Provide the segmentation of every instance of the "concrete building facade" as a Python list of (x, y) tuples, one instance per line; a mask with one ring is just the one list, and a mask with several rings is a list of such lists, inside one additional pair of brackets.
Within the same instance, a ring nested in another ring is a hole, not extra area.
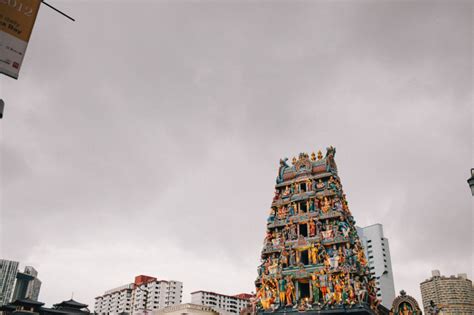
[(182, 282), (172, 280), (170, 281), (162, 280), (152, 277), (141, 275), (136, 277), (134, 283), (127, 284), (117, 288), (106, 291), (104, 295), (96, 297), (94, 309), (95, 313), (104, 315), (124, 313), (131, 314), (142, 314), (157, 310), (170, 306), (180, 304), (182, 300), (182, 294), (183, 286)]
[(34, 301), (38, 301), (39, 294), (41, 286), (41, 281), (37, 277), (38, 273), (35, 268), (30, 266), (26, 266), (23, 272), (17, 272), (15, 286), (11, 300), (12, 302), (18, 299), (24, 299), (28, 298)]
[(19, 262), (2, 259), (0, 259), (0, 306), (9, 303), (14, 289), (14, 285), (16, 278), (19, 266)]
[(357, 226), (357, 232), (365, 250), (365, 254), (367, 258), (370, 272), (372, 276), (376, 279), (376, 285), (378, 289), (377, 297), (386, 308), (390, 308), (395, 297), (395, 291), (392, 268), (389, 244), (388, 239), (384, 237), (383, 228), (382, 224), (376, 224), (361, 228)]
[(252, 295), (246, 294), (241, 294), (232, 296), (206, 291), (196, 291), (191, 293), (191, 303), (201, 305), (212, 307), (217, 312), (222, 315), (227, 315), (240, 314), (240, 311), (248, 306), (249, 300)]
[(182, 304), (177, 305), (169, 306), (160, 310), (151, 312), (154, 315), (180, 315), (184, 314), (191, 315), (218, 315), (219, 313), (212, 308), (208, 306), (194, 304), (190, 303)]
[(432, 273), (432, 277), (420, 283), (424, 312), (427, 313), (430, 308), (430, 301), (432, 301), (439, 307), (440, 307), (443, 314), (448, 315), (454, 314), (459, 315), (470, 315), (474, 314), (474, 290), (472, 281), (468, 279), (466, 274), (460, 274), (457, 276), (452, 276), (448, 277), (442, 276), (438, 270), (434, 270)]
[(38, 279), (38, 273), (36, 269), (34, 267), (30, 266), (26, 266), (24, 272), (25, 273), (33, 276), (34, 278), (33, 280), (29, 282), (27, 289), (26, 296), (27, 297), (32, 300), (37, 301), (38, 301), (39, 297), (40, 290), (42, 282)]

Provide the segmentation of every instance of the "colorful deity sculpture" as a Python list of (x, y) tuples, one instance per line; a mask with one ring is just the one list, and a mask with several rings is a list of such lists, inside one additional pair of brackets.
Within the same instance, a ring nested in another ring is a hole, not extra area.
[(315, 271), (312, 275), (311, 273), (311, 286), (313, 303), (319, 303), (320, 299), (320, 288), (319, 277), (317, 273)]
[(316, 224), (314, 220), (310, 220), (308, 225), (309, 229), (309, 237), (314, 237), (316, 234)]
[(278, 286), (279, 298), (280, 306), (284, 306), (285, 305), (286, 291), (287, 280), (285, 278), (281, 277), (278, 281)]
[(324, 197), (323, 200), (322, 204), (321, 209), (323, 213), (327, 213), (331, 208), (331, 206), (330, 202), (327, 197)]
[(292, 203), (288, 205), (288, 213), (289, 217), (291, 217), (295, 215), (295, 203)]
[(286, 198), (290, 196), (291, 192), (291, 191), (289, 186), (286, 186), (284, 191), (282, 195), (284, 199), (285, 198)]
[(295, 298), (295, 288), (292, 280), (291, 277), (287, 277), (286, 290), (286, 296), (287, 306), (291, 306), (294, 304)]

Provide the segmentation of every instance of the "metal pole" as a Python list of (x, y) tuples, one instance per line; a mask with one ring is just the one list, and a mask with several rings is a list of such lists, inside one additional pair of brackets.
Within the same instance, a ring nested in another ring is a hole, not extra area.
[(59, 10), (42, 0), (41, 2), (44, 3), (44, 4), (52, 9), (57, 12), (64, 16), (73, 21), (75, 21), (75, 19), (66, 14)]

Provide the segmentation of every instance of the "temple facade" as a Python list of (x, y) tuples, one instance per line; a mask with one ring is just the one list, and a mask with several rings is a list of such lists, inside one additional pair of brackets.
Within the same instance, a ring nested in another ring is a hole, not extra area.
[(355, 226), (355, 221), (350, 210), (342, 187), (334, 157), (336, 152), (335, 148), (329, 146), (324, 157), (321, 151), (312, 154), (300, 153), (298, 158), (293, 158), (290, 166), (285, 158), (281, 160), (275, 187), (275, 192), (267, 221), (267, 227), (256, 284), (256, 297), (255, 306), (258, 313), (279, 312), (285, 313), (300, 312), (338, 314), (336, 313), (369, 314), (378, 313), (379, 304), (375, 282), (370, 273), (364, 251)]

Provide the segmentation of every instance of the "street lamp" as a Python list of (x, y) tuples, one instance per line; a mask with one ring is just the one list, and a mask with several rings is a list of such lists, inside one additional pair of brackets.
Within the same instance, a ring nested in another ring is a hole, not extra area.
[(470, 187), (472, 195), (474, 196), (474, 168), (471, 168), (471, 176), (467, 181)]

